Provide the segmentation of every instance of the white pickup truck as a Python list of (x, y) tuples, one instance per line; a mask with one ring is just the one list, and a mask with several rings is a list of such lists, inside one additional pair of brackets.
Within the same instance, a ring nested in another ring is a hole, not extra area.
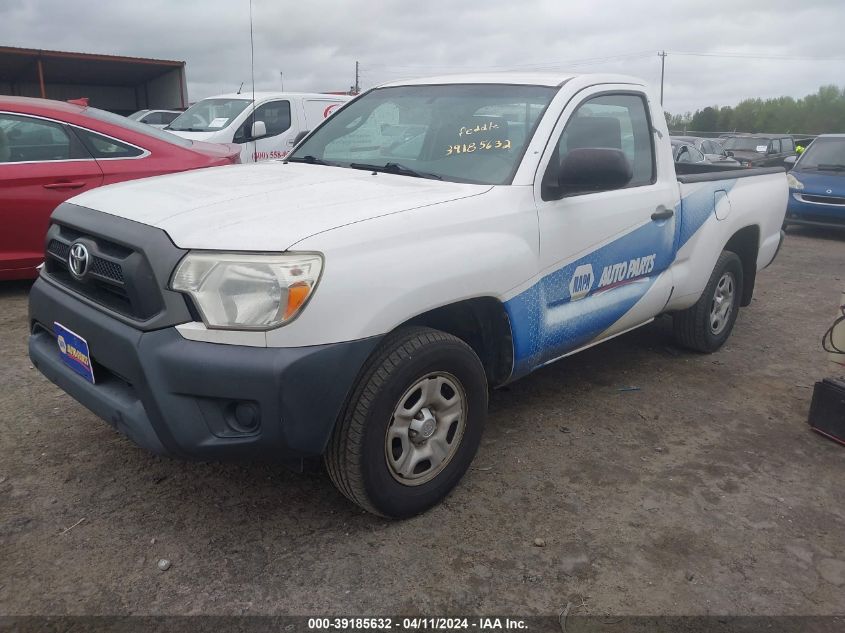
[(758, 271), (772, 262), (781, 244), (788, 185), (783, 170), (686, 166), (695, 173), (676, 175), (664, 114), (644, 82), (627, 76), (510, 74), (457, 76), (393, 83), (372, 90), (347, 104), (304, 139), (286, 160), (209, 169), (102, 187), (78, 196), (56, 209), (47, 238), (45, 266), (30, 295), (30, 359), (48, 378), (139, 444), (157, 453), (202, 460), (269, 458), (297, 463), (321, 455), (335, 484), (347, 497), (369, 511), (391, 517), (408, 517), (437, 503), (459, 482), (477, 450), (487, 414), (488, 391), (561, 358), (671, 313), (678, 343), (701, 352), (715, 352), (730, 335), (740, 307), (750, 304)]

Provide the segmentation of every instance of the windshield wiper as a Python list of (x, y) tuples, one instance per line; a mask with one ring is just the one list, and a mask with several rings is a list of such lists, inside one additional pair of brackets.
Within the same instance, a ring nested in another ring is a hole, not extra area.
[(349, 167), (355, 169), (371, 170), (374, 172), (393, 173), (392, 174), (431, 179), (442, 180), (442, 176), (432, 173), (417, 171), (395, 162), (389, 162), (383, 165), (379, 165), (360, 163), (350, 163)]
[(334, 163), (328, 162), (318, 158), (312, 155), (308, 155), (300, 157), (290, 157), (283, 161), (284, 163), (292, 162), (312, 164), (332, 166), (337, 165)]
[(816, 168), (820, 170), (831, 171), (845, 171), (845, 164), (818, 164)]
[(166, 127), (165, 130), (173, 132), (177, 131), (190, 132), (203, 132), (208, 131), (204, 129), (194, 128), (178, 128)]

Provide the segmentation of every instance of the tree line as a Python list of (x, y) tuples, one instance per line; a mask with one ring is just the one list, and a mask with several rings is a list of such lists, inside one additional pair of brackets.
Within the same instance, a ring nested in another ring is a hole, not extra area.
[(802, 134), (845, 133), (845, 87), (841, 88), (834, 85), (820, 87), (818, 92), (798, 99), (783, 97), (764, 99), (756, 98), (743, 100), (735, 106), (708, 106), (693, 113), (677, 114), (664, 113), (671, 132), (690, 130), (698, 132), (761, 132)]

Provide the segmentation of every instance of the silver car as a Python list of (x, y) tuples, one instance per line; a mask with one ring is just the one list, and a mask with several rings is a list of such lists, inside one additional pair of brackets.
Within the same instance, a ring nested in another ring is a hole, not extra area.
[[(688, 136), (671, 136), (673, 143), (676, 141), (693, 147), (704, 156), (707, 162), (712, 163), (720, 163), (739, 164), (736, 160), (730, 156), (717, 139)], [(686, 162), (700, 162), (694, 160)]]

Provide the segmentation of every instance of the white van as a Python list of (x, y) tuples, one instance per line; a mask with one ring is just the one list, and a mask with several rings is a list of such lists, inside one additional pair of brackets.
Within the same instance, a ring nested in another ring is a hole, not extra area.
[(294, 145), (296, 138), (300, 133), (312, 130), (351, 97), (343, 95), (296, 93), (250, 93), (226, 94), (204, 99), (194, 104), (171, 123), (165, 130), (187, 139), (220, 143), (235, 143), (241, 145), (241, 162), (245, 163), (286, 157)]

